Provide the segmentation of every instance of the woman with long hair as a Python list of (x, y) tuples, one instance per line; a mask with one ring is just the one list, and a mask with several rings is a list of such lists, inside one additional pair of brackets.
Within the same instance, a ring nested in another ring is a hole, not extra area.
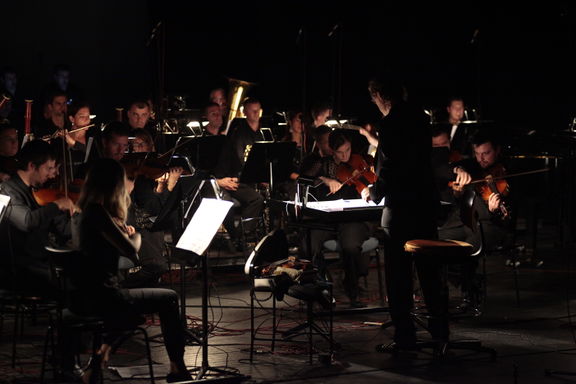
[[(183, 361), (184, 349), (184, 335), (179, 313), (178, 296), (173, 290), (158, 288), (126, 289), (119, 288), (117, 278), (120, 255), (136, 261), (140, 243), (140, 236), (131, 226), (125, 225), (130, 199), (126, 184), (125, 170), (117, 161), (110, 159), (99, 159), (89, 170), (77, 205), (80, 213), (74, 220), (73, 233), (75, 244), (83, 255), (83, 260), (71, 275), (75, 289), (71, 298), (71, 311), (84, 315), (97, 315), (104, 318), (105, 328), (114, 330), (131, 328), (143, 322), (142, 313), (159, 313), (162, 331), (171, 366), (171, 372), (167, 377), (168, 382), (189, 380), (190, 376)], [(111, 343), (120, 335), (116, 332), (107, 333), (98, 355), (101, 361), (93, 362), (85, 376), (92, 374), (107, 362)]]

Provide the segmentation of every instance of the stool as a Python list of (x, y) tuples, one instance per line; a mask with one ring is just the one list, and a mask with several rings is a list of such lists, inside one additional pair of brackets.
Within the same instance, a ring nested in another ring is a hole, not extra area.
[[(455, 264), (463, 264), (471, 260), (472, 257), (478, 257), (478, 254), (472, 254), (473, 246), (465, 242), (453, 240), (428, 240), (419, 239), (406, 242), (404, 250), (413, 256), (415, 262), (433, 264), (443, 269), (442, 278), (442, 286), (446, 293), (448, 292), (445, 269), (448, 265)], [(430, 347), (434, 349), (436, 357), (445, 358), (449, 349), (454, 349), (469, 350), (477, 352), (489, 354), (492, 361), (496, 360), (496, 350), (482, 346), (480, 341), (475, 339), (468, 339), (466, 340), (446, 340), (423, 343), (419, 347), (423, 348)], [(429, 319), (434, 317), (429, 314), (413, 314), (416, 316), (422, 316)], [(449, 313), (445, 313), (445, 320), (449, 321), (451, 317)]]

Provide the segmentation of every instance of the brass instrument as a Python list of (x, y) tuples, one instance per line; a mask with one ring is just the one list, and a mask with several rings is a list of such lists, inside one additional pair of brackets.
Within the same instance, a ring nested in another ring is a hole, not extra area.
[(229, 111), (227, 127), (234, 118), (239, 117), (243, 117), (243, 114), (241, 113), (240, 106), (242, 102), (246, 97), (247, 92), (255, 83), (229, 78), (229, 99), (228, 103), (229, 107)]

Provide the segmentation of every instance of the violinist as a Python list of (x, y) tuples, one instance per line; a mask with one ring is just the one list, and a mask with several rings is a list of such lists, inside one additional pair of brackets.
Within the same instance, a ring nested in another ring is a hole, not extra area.
[[(463, 241), (473, 245), (476, 252), (480, 245), (480, 239), (477, 232), (474, 232), (462, 222), (460, 209), (461, 203), (460, 199), (464, 187), (472, 181), (472, 176), (461, 167), (459, 162), (455, 162), (451, 157), (449, 132), (439, 127), (432, 130), (432, 162), (436, 185), (442, 202), (441, 213), (438, 219), (438, 237), (442, 240), (450, 239)], [(449, 280), (454, 286), (461, 288), (463, 301), (459, 306), (460, 310), (465, 311), (476, 309), (479, 303), (480, 287), (479, 278), (476, 274), (477, 266), (475, 259), (463, 265), (448, 266), (451, 273), (448, 274)], [(448, 183), (453, 183), (456, 187), (451, 187)]]
[[(507, 179), (499, 179), (497, 185), (487, 182), (474, 184), (479, 198), (475, 202), (475, 207), (478, 213), (480, 222), (482, 223), (486, 248), (490, 250), (502, 245), (508, 240), (510, 232), (510, 213), (507, 204), (510, 200), (509, 193), (509, 185)], [(506, 172), (501, 156), (501, 148), (497, 141), (488, 133), (479, 133), (471, 138), (474, 159), (468, 159), (462, 163), (461, 167), (471, 174), (473, 180), (505, 176)]]
[[(182, 168), (172, 168), (166, 176), (155, 179), (156, 175), (147, 174), (148, 167), (144, 165), (140, 172), (136, 165), (134, 177), (134, 186), (131, 193), (132, 203), (129, 211), (128, 224), (132, 225), (140, 233), (142, 240), (142, 246), (139, 253), (139, 260), (141, 268), (138, 272), (130, 274), (122, 284), (125, 288), (152, 287), (156, 286), (162, 274), (167, 271), (168, 261), (164, 253), (164, 231), (150, 231), (153, 223), (151, 218), (159, 215), (168, 197), (168, 193), (174, 188), (182, 172)], [(134, 137), (132, 144), (133, 152), (140, 153), (154, 153), (154, 144), (151, 136), (145, 129), (141, 128), (131, 132)]]
[(18, 152), (18, 132), (13, 126), (5, 124), (7, 125), (0, 125), (0, 183), (9, 179), (11, 174), (15, 172), (17, 166), (16, 155)]
[(11, 178), (0, 185), (0, 193), (10, 196), (11, 199), (0, 227), (0, 235), (2, 247), (0, 247), (0, 281), (5, 287), (27, 289), (34, 293), (55, 298), (57, 293), (57, 288), (52, 282), (50, 265), (43, 248), (49, 244), (49, 233), (53, 233), (59, 242), (63, 242), (70, 238), (70, 215), (74, 206), (73, 202), (66, 196), (44, 206), (39, 205), (32, 194), (32, 190), (40, 187), (56, 175), (56, 164), (55, 157), (48, 143), (40, 140), (36, 140), (27, 143), (18, 154), (18, 168), (16, 172)]
[[(344, 285), (351, 307), (364, 307), (365, 305), (358, 300), (359, 292), (358, 279), (362, 276), (366, 276), (368, 272), (368, 255), (362, 254), (361, 249), (362, 244), (370, 235), (372, 231), (369, 223), (361, 222), (344, 222), (338, 223), (336, 233), (320, 230), (310, 230), (311, 246), (310, 254), (314, 260), (318, 260), (324, 242), (333, 237), (337, 238), (341, 247), (345, 273)], [(327, 200), (335, 198), (360, 198), (368, 193), (367, 185), (361, 189), (353, 185), (348, 185), (346, 179), (339, 179), (338, 174), (346, 170), (351, 176), (354, 171), (349, 169), (349, 163), (352, 157), (359, 156), (351, 154), (351, 142), (342, 131), (332, 131), (329, 135), (329, 145), (332, 151), (331, 156), (319, 157), (315, 163), (307, 163), (301, 170), (301, 175), (312, 178), (316, 178), (323, 183), (324, 188), (319, 188), (316, 197), (320, 200)]]

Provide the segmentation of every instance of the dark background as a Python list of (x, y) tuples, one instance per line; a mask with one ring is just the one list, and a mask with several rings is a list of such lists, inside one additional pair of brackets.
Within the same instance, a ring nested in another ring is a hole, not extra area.
[(229, 77), (256, 83), (250, 94), (261, 99), (265, 112), (305, 107), (318, 100), (329, 99), (334, 103), (336, 116), (370, 119), (376, 112), (366, 90), (368, 78), (389, 67), (403, 78), (411, 99), (425, 106), (442, 109), (448, 95), (462, 95), (469, 106), (479, 110), (483, 119), (496, 121), (503, 129), (536, 130), (551, 132), (566, 129), (574, 113), (574, 45), (576, 15), (571, 8), (554, 5), (522, 6), (512, 10), (491, 6), (445, 5), (438, 7), (416, 5), (394, 6), (389, 2), (348, 2), (342, 7), (320, 2), (307, 5), (299, 2), (241, 3), (146, 1), (65, 1), (54, 2), (34, 1), (3, 3), (2, 65), (13, 65), (18, 71), (20, 88), (26, 96), (34, 98), (48, 81), (53, 64), (66, 63), (72, 66), (72, 82), (86, 92), (100, 121), (114, 118), (114, 107), (125, 105), (134, 96), (151, 94), (157, 101), (160, 94), (185, 96), (191, 109), (205, 104), (210, 88), (226, 85)]

